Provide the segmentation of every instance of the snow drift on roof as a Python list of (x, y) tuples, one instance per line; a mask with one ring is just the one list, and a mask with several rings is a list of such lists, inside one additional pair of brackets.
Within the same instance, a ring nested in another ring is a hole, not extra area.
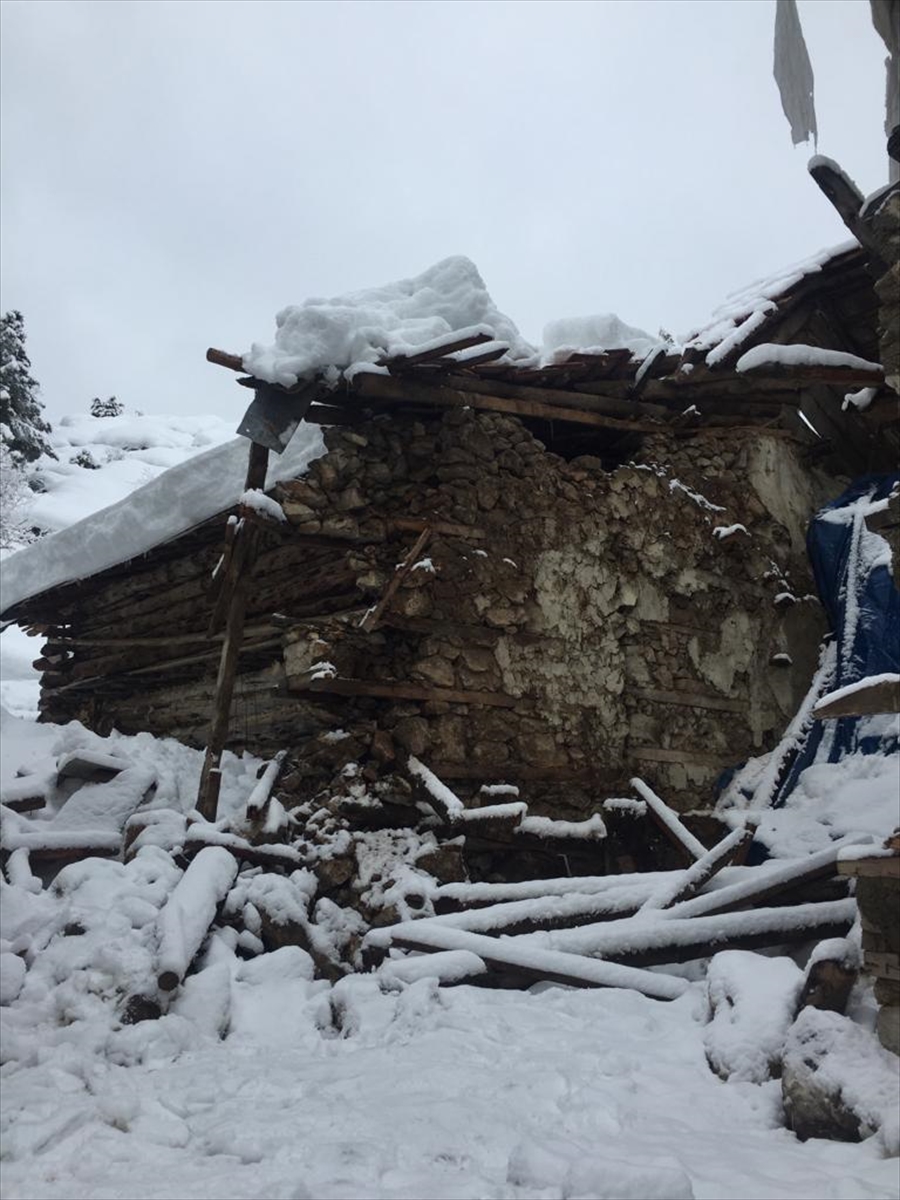
[(641, 329), (627, 325), (614, 313), (563, 319), (551, 322), (545, 327), (543, 335), (542, 363), (563, 362), (572, 352), (597, 353), (615, 349), (629, 349), (635, 358), (642, 359), (660, 344), (660, 338), (652, 336)]
[(684, 336), (682, 340), (687, 348), (709, 351), (705, 360), (711, 366), (742, 344), (765, 323), (765, 318), (776, 310), (775, 300), (797, 285), (806, 276), (818, 273), (833, 259), (858, 247), (854, 239), (819, 252), (768, 277), (760, 279), (729, 295), (724, 303), (715, 310), (709, 324)]
[(508, 360), (532, 360), (536, 354), (534, 347), (524, 341), (513, 322), (496, 308), (475, 265), (465, 256), (453, 256), (438, 263), (415, 277), (329, 299), (311, 298), (300, 305), (283, 308), (277, 315), (274, 345), (255, 344), (243, 357), (244, 368), (256, 378), (288, 386), (321, 370), (351, 371), (376, 364), (383, 358), (413, 353), (454, 334), (481, 332), (508, 345)]
[[(60, 584), (88, 577), (148, 551), (237, 503), (244, 489), (249, 442), (239, 437), (174, 467), (118, 502), (59, 532), (42, 539), (5, 560), (0, 575), (0, 612)], [(271, 457), (266, 486), (303, 474), (311, 462), (326, 452), (319, 426), (302, 424), (283, 455)]]

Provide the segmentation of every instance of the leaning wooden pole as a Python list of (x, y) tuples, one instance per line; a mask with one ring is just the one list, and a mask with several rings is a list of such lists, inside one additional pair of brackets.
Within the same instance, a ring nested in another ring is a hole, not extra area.
[[(204, 820), (212, 822), (216, 819), (221, 778), (221, 759), (228, 733), (232, 697), (243, 633), (248, 594), (257, 551), (258, 529), (247, 521), (240, 522), (231, 548), (232, 561), (237, 563), (237, 571), (231, 591), (225, 626), (225, 632), (216, 684), (211, 725), (198, 793), (197, 808)], [(264, 488), (268, 463), (268, 448), (251, 441), (245, 490)]]

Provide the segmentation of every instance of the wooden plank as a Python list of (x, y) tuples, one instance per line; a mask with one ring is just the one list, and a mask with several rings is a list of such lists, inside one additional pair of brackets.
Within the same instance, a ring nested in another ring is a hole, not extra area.
[(641, 700), (726, 712), (743, 713), (748, 711), (749, 706), (746, 702), (687, 691), (670, 691), (654, 689), (643, 689), (629, 693)]
[(473, 355), (468, 355), (463, 359), (449, 357), (440, 359), (440, 364), (457, 370), (471, 368), (493, 362), (502, 357), (507, 353), (509, 346), (504, 344), (495, 347)]
[(661, 763), (669, 763), (716, 767), (723, 767), (733, 763), (733, 756), (723, 751), (721, 754), (712, 754), (690, 750), (679, 750), (668, 748), (644, 747), (629, 747), (628, 754), (631, 758), (641, 761)]
[(465, 539), (482, 540), (488, 535), (482, 527), (427, 518), (392, 518), (387, 521), (388, 527), (398, 531), (423, 531), (429, 528), (433, 534), (438, 534)]
[(481, 394), (440, 386), (422, 384), (414, 380), (394, 378), (370, 374), (360, 374), (354, 378), (353, 385), (357, 393), (370, 400), (408, 404), (423, 404), (440, 408), (472, 408), (552, 421), (561, 421), (629, 432), (660, 432), (660, 426), (644, 422), (621, 420), (592, 412), (528, 400)]
[(827, 695), (820, 700), (813, 709), (813, 717), (820, 720), (851, 716), (879, 715), (900, 712), (900, 677), (884, 680), (877, 677), (868, 685), (865, 680), (851, 693), (831, 699)]
[(470, 762), (436, 762), (431, 765), (436, 774), (449, 779), (479, 779), (486, 782), (508, 782), (512, 780), (528, 781), (567, 782), (590, 782), (591, 774), (587, 768), (574, 768), (566, 765), (560, 766), (537, 766), (513, 762), (490, 764), (474, 764)]
[(374, 607), (370, 608), (360, 622), (359, 628), (366, 633), (371, 632), (376, 628), (382, 615), (401, 584), (418, 560), (419, 556), (433, 535), (430, 526), (426, 525), (411, 549), (403, 560), (397, 567), (393, 575), (386, 586), (380, 599)]
[(294, 693), (315, 692), (352, 696), (365, 696), (390, 700), (408, 699), (426, 701), (437, 701), (509, 708), (515, 707), (520, 701), (504, 694), (493, 692), (444, 688), (396, 682), (378, 684), (361, 680), (341, 678), (309, 680), (288, 676), (288, 690)]
[(398, 369), (409, 367), (443, 358), (449, 354), (457, 352), (495, 340), (492, 335), (482, 332), (477, 332), (426, 350), (406, 355), (398, 355), (381, 359), (379, 365), (387, 366), (389, 370)]
[(849, 860), (840, 860), (837, 864), (838, 873), (843, 876), (886, 878), (900, 878), (900, 856), (896, 855)]

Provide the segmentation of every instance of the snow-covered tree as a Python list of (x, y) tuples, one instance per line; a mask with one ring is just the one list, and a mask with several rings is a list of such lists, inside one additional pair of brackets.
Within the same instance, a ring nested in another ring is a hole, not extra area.
[(13, 310), (0, 317), (0, 428), (0, 438), (17, 465), (35, 461), (43, 453), (55, 458), (46, 436), (51, 430), (51, 425), (42, 417), (42, 406), (38, 398), (38, 385), (30, 373), (31, 365), (25, 349), (25, 338), (23, 317), (19, 311)]
[(92, 400), (90, 408), (91, 415), (98, 418), (111, 417), (116, 417), (122, 415), (124, 411), (124, 404), (118, 401), (114, 395), (105, 400), (96, 397)]
[(27, 517), (28, 506), (33, 495), (22, 467), (15, 459), (6, 441), (0, 437), (0, 549), (14, 549), (34, 540), (34, 535), (28, 524)]

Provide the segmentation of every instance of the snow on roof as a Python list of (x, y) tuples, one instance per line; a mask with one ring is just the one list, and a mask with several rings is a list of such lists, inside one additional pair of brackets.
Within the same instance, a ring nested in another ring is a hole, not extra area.
[[(0, 613), (55, 586), (88, 577), (148, 551), (237, 503), (244, 489), (249, 442), (241, 436), (175, 466), (118, 502), (63, 530), (42, 539), (4, 560), (0, 577)], [(317, 425), (302, 424), (283, 455), (271, 457), (266, 486), (303, 474), (311, 462), (326, 452), (320, 429)]]
[(372, 367), (385, 358), (414, 353), (477, 331), (507, 345), (507, 361), (535, 360), (537, 351), (521, 337), (514, 323), (497, 309), (475, 265), (463, 255), (446, 258), (415, 277), (329, 299), (311, 298), (300, 305), (286, 307), (277, 314), (275, 342), (271, 346), (255, 343), (243, 357), (244, 368), (257, 379), (288, 386), (319, 371), (348, 373)]
[(856, 240), (851, 240), (823, 250), (768, 277), (757, 280), (727, 297), (725, 303), (714, 310), (711, 323), (682, 337), (685, 349), (706, 351), (706, 363), (713, 367), (744, 342), (765, 323), (767, 317), (778, 310), (775, 301), (793, 288), (806, 277), (819, 273), (833, 259), (858, 247)]
[(544, 328), (541, 362), (545, 364), (564, 361), (574, 352), (597, 353), (615, 349), (629, 349), (635, 358), (643, 359), (661, 343), (661, 338), (653, 336), (638, 328), (627, 325), (614, 312), (600, 315), (562, 319), (551, 322)]

